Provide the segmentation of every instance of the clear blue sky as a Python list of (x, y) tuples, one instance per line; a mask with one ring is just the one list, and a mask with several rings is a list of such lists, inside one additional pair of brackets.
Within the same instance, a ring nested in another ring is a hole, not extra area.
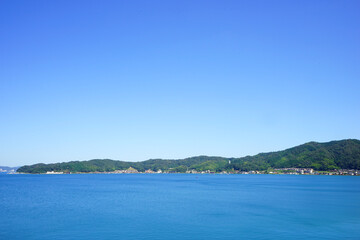
[(26, 164), (107, 158), (129, 161), (138, 161), (153, 158), (183, 158), (198, 155), (210, 155), (238, 157), (270, 151), (280, 150), (310, 141), (326, 141), (360, 137), (360, 1), (324, 1), (320, 0), (300, 1), (253, 1), (146, 1), (27, 1), (2, 0), (0, 7), (0, 165), (16, 166)]

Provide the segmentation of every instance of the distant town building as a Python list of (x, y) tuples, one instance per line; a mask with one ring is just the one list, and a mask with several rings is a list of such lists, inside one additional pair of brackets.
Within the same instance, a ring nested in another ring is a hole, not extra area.
[(46, 174), (62, 174), (65, 172), (59, 172), (51, 171), (47, 171)]

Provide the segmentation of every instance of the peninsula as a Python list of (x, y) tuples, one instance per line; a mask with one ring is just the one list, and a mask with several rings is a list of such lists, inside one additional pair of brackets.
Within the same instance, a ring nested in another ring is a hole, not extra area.
[(261, 153), (254, 156), (249, 156), (238, 158), (227, 158), (221, 157), (199, 156), (176, 160), (152, 159), (140, 162), (134, 162), (120, 161), (108, 159), (95, 159), (87, 161), (77, 161), (47, 164), (42, 163), (21, 167), (16, 171), (19, 173), (116, 173), (137, 173), (139, 172), (148, 173), (240, 173), (250, 172), (251, 173), (304, 173), (317, 171), (324, 172), (345, 173), (350, 172), (344, 170), (352, 170), (357, 173), (355, 170), (360, 169), (360, 140), (352, 139), (346, 139), (348, 140), (334, 141), (324, 143), (312, 142), (277, 152)]
[(108, 159), (95, 159), (87, 161), (76, 161), (48, 164), (41, 163), (28, 166), (22, 166), (16, 171), (19, 173), (50, 173), (54, 174), (59, 173), (296, 173), (311, 173), (346, 174), (357, 175), (360, 168), (360, 140), (351, 139), (334, 141), (323, 143), (311, 142), (281, 151), (265, 153), (261, 153), (254, 156), (249, 156), (238, 158), (230, 158), (207, 156), (199, 156), (176, 160), (152, 159), (140, 162), (134, 162), (120, 161)]

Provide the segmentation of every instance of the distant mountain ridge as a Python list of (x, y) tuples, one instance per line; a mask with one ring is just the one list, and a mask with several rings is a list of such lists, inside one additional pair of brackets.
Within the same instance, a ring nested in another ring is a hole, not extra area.
[(20, 167), (12, 167), (4, 166), (0, 166), (0, 173), (12, 173), (16, 171), (18, 171), (16, 170)]
[(49, 171), (76, 172), (111, 172), (117, 170), (124, 170), (131, 167), (141, 172), (150, 169), (154, 171), (163, 170), (174, 172), (183, 172), (190, 170), (204, 171), (208, 170), (216, 172), (237, 170), (242, 171), (261, 170), (266, 170), (270, 168), (312, 168), (316, 170), (351, 169), (360, 169), (360, 140), (354, 139), (346, 139), (348, 140), (333, 141), (324, 143), (312, 142), (307, 143), (281, 151), (257, 154), (257, 155), (238, 158), (231, 158), (204, 156), (199, 156), (176, 160), (152, 159), (140, 162), (130, 162), (107, 159), (96, 159), (85, 161), (77, 161), (49, 164), (37, 164), (20, 167), (16, 172), (31, 173), (45, 173)]

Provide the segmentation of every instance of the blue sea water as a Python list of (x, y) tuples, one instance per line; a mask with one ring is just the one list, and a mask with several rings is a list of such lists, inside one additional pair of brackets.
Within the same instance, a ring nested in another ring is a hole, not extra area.
[(360, 239), (360, 177), (344, 176), (303, 176), (281, 175), (203, 175), (169, 174), (87, 174), (75, 175), (0, 175), (0, 239), (166, 239)]

